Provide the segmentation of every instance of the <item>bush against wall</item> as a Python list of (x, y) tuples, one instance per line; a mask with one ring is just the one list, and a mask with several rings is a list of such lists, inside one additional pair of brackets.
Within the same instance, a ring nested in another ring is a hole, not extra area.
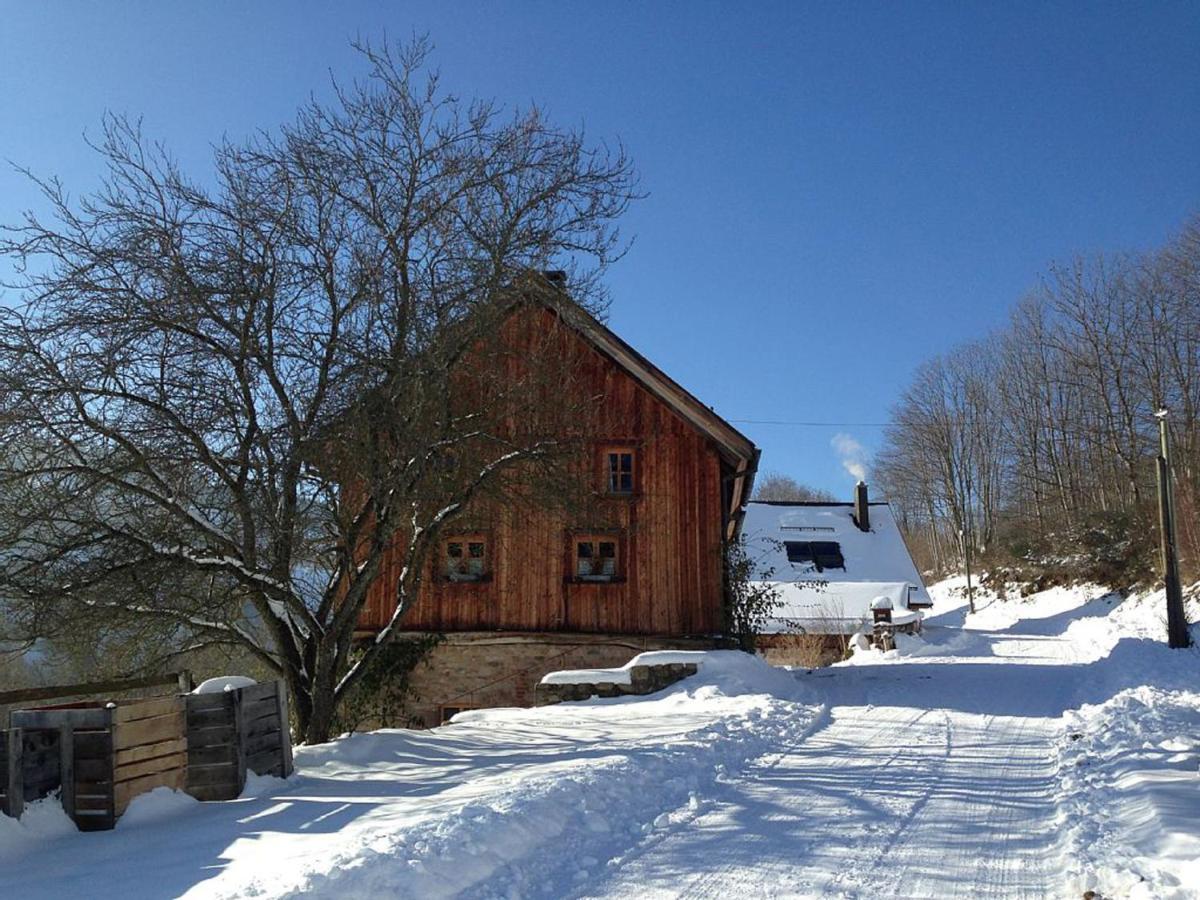
[(424, 634), (415, 636), (394, 639), (382, 652), (381, 662), (360, 681), (339, 708), (337, 719), (337, 730), (350, 732), (379, 728), (422, 727), (422, 721), (409, 715), (406, 709), (406, 702), (410, 694), (412, 673), (444, 639), (444, 634)]
[(725, 545), (723, 567), (724, 585), (724, 622), (726, 635), (736, 640), (743, 651), (754, 652), (756, 635), (761, 634), (782, 603), (778, 588), (768, 580), (774, 576), (774, 568), (761, 566), (761, 560), (751, 554), (744, 534)]

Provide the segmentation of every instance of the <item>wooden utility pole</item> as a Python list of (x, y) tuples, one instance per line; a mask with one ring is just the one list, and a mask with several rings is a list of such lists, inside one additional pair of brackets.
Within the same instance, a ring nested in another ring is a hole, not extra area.
[(975, 608), (971, 569), (973, 542), (973, 513), (970, 470), (968, 469), (966, 480), (966, 501), (963, 520), (965, 528), (963, 532), (964, 559), (965, 563), (969, 612), (975, 614)]
[(960, 529), (959, 534), (963, 552), (966, 574), (966, 586), (969, 610), (972, 615), (975, 611), (972, 583), (970, 535), (968, 531)]
[(1160, 451), (1157, 462), (1161, 550), (1163, 566), (1167, 609), (1168, 643), (1170, 648), (1185, 648), (1191, 644), (1184, 610), (1178, 566), (1175, 531), (1174, 504), (1170, 458), (1169, 435), (1167, 424), (1167, 408), (1162, 408), (1156, 414), (1159, 423), (1160, 439)]

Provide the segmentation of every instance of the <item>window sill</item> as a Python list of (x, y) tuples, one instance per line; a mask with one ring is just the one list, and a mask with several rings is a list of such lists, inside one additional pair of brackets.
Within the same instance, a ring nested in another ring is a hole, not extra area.
[(617, 491), (598, 491), (597, 496), (602, 499), (617, 501), (635, 502), (641, 500), (643, 496), (642, 492), (638, 491), (623, 492)]
[(620, 584), (625, 583), (627, 579), (622, 576), (615, 576), (608, 578), (597, 578), (574, 576), (569, 575), (564, 577), (564, 582), (569, 584), (590, 585), (597, 585), (601, 586), (613, 584)]

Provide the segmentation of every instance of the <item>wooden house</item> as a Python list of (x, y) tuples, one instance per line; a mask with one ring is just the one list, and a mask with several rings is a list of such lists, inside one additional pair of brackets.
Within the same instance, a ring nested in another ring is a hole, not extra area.
[[(759, 453), (753, 443), (591, 315), (572, 303), (569, 316), (559, 307), (540, 303), (520, 309), (518, 329), (565, 328), (580, 367), (571, 389), (601, 400), (601, 410), (579, 464), (593, 487), (591, 504), (571, 514), (556, 509), (502, 508), (470, 518), (471, 527), (444, 534), (424, 573), (418, 599), (400, 622), (404, 631), (444, 636), (412, 674), (407, 708), (416, 723), (435, 725), (462, 708), (532, 705), (535, 686), (544, 674), (555, 669), (620, 665), (643, 650), (710, 647), (722, 630), (722, 545), (740, 531), (742, 510), (750, 494)], [(387, 623), (393, 612), (398, 558), (386, 561), (358, 623), (359, 637), (369, 638)]]

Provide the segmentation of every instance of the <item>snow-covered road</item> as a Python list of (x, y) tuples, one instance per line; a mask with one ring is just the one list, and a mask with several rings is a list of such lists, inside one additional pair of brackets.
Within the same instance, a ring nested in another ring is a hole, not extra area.
[[(796, 742), (784, 742), (719, 788), (704, 813), (685, 827), (628, 852), (602, 881), (579, 893), (586, 897), (792, 897), (1015, 898), (1076, 897), (1101, 883), (1117, 896), (1200, 896), (1200, 887), (1167, 872), (1113, 871), (1108, 860), (1087, 866), (1072, 838), (1061, 774), (1066, 712), (1085, 703), (1105, 700), (1125, 686), (1164, 678), (1184, 682), (1200, 673), (1194, 651), (1172, 658), (1160, 652), (1156, 607), (1143, 603), (1121, 613), (1119, 597), (1058, 590), (1029, 603), (990, 603), (968, 623), (964, 608), (953, 608), (934, 618), (922, 644), (895, 655), (863, 654), (851, 664), (800, 676), (828, 700), (820, 726)], [(1200, 826), (1183, 818), (1170, 824), (1184, 833), (1186, 848), (1175, 848), (1184, 861), (1200, 852)], [(1100, 795), (1075, 799), (1087, 815), (1110, 813)], [(1188, 786), (1191, 810), (1200, 807), (1194, 770)], [(1158, 847), (1176, 843), (1178, 835), (1159, 835)], [(1124, 844), (1125, 863), (1134, 862), (1137, 849)]]
[(1105, 898), (1200, 898), (1200, 652), (1165, 649), (1160, 595), (1123, 600), (1085, 589), (1056, 589), (1023, 601), (989, 600), (971, 617), (944, 584), (924, 640), (905, 640), (894, 653), (861, 652), (845, 664), (808, 673), (786, 673), (735, 652), (711, 654), (698, 675), (654, 697), (569, 704), (540, 709), (472, 711), (440, 730), (365, 734), (297, 751), (297, 778), (259, 785), (240, 801), (206, 805), (170, 793), (139, 799), (114, 832), (79, 835), (51, 802), (37, 803), (19, 824), (0, 817), (0, 866), (7, 888), (24, 898), (119, 896), (124, 900), (175, 897), (487, 898), (844, 897), (971, 898), (1077, 897), (1097, 887)]
[[(988, 714), (957, 707), (954, 697), (1007, 692), (1005, 674), (982, 666), (924, 674), (843, 669), (827, 678), (833, 703), (821, 728), (805, 740), (773, 750), (723, 786), (704, 815), (641, 853), (631, 853), (606, 884), (593, 886), (585, 896), (632, 897), (803, 896), (1041, 898), (1054, 895), (1061, 882), (1057, 863), (1056, 742), (1061, 730), (1058, 719)], [(936, 682), (953, 679), (952, 699)], [(1018, 676), (1012, 689), (1026, 691), (1032, 685)]]

